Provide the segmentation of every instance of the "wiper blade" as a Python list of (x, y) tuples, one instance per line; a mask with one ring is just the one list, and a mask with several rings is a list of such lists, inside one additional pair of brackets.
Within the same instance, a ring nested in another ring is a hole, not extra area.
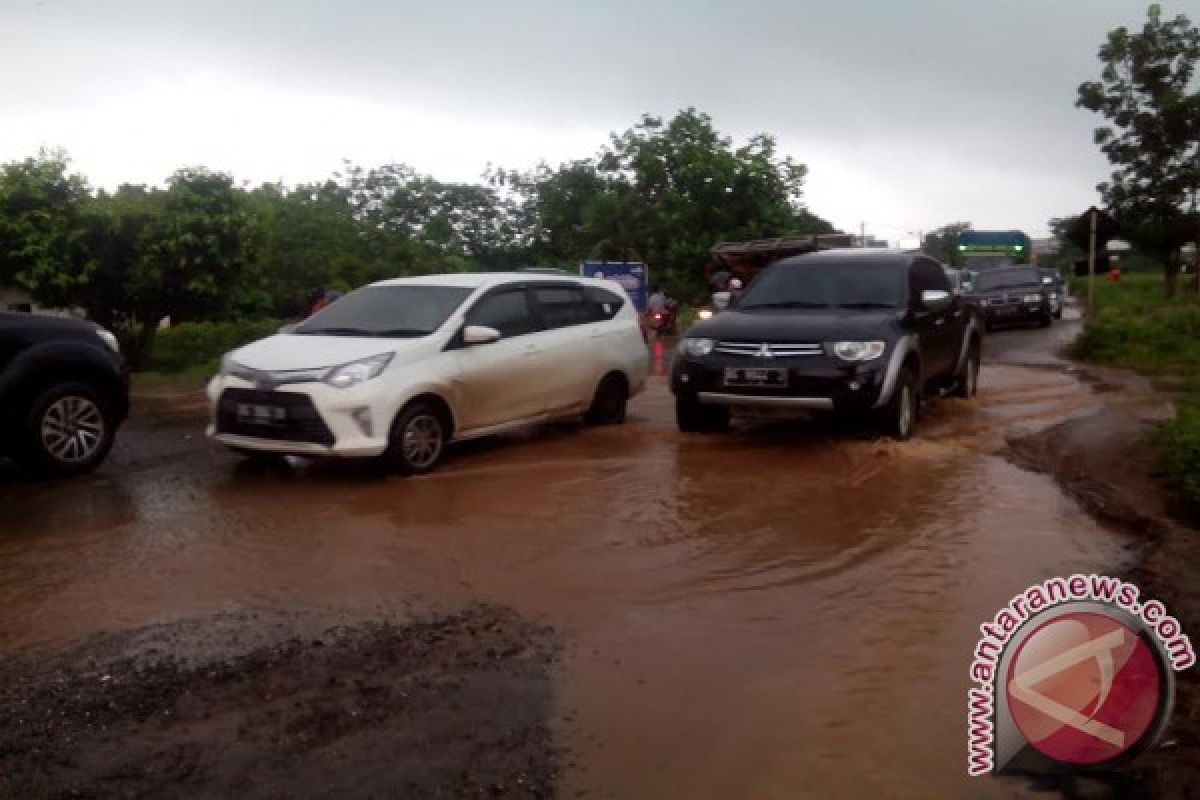
[(384, 337), (394, 336), (399, 337), (416, 337), (428, 335), (431, 331), (419, 329), (399, 328), (394, 328), (373, 332), (373, 335)]
[(860, 302), (839, 303), (838, 308), (863, 310), (874, 309), (891, 309), (895, 307), (891, 304), (875, 301), (858, 301)]
[(373, 336), (373, 332), (357, 328), (347, 327), (329, 327), (324, 328), (296, 329), (293, 333), (305, 335), (357, 336)]
[(826, 308), (828, 304), (806, 301), (789, 301), (783, 302), (759, 303), (747, 306), (740, 306), (736, 310), (750, 310), (760, 308)]

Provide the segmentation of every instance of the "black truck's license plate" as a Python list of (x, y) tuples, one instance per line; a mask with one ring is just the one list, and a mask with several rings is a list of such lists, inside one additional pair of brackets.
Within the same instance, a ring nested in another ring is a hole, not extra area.
[(285, 407), (272, 405), (239, 403), (237, 407), (237, 417), (239, 422), (262, 425), (277, 425), (285, 422), (287, 415)]
[(787, 370), (776, 368), (726, 368), (724, 374), (724, 385), (729, 386), (782, 387), (787, 386)]

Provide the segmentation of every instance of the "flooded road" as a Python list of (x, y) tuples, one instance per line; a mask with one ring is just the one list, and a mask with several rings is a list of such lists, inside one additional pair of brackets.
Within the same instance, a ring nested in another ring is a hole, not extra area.
[(675, 432), (671, 397), (661, 376), (633, 403), (627, 425), (605, 430), (563, 424), (459, 448), (437, 473), (417, 479), (386, 478), (355, 467), (313, 465), (276, 469), (241, 463), (203, 440), (196, 409), (180, 402), (133, 420), (106, 467), (84, 480), (41, 485), (0, 477), (0, 655), (70, 643), (93, 633), (255, 609), (362, 611), (414, 604), (451, 610), (483, 601), (556, 628), (564, 643), (552, 729), (565, 754), (561, 796), (727, 798), (1025, 796), (1023, 784), (965, 777), (967, 666), (981, 623), (1025, 586), (1054, 575), (1119, 569), (1128, 559), (1125, 539), (1095, 524), (1045, 476), (1024, 471), (999, 456), (1008, 435), (1033, 431), (1094, 407), (1102, 394), (1064, 369), (1053, 354), (1075, 325), (1061, 322), (1052, 331), (993, 334), (978, 399), (935, 403), (913, 442), (894, 443), (805, 423), (747, 425), (726, 436), (684, 436)]

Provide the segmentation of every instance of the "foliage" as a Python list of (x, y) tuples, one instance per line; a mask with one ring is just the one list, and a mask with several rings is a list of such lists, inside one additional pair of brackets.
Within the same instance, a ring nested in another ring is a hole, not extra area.
[(1165, 291), (1172, 294), (1179, 268), (1178, 251), (1183, 244), (1200, 239), (1200, 216), (1196, 213), (1200, 197), (1200, 92), (1192, 83), (1200, 56), (1200, 31), (1183, 14), (1166, 21), (1158, 4), (1150, 6), (1145, 24), (1139, 33), (1120, 27), (1110, 32), (1098, 55), (1103, 65), (1100, 81), (1085, 82), (1078, 87), (1077, 105), (1103, 115), (1109, 122), (1095, 130), (1095, 140), (1115, 168), (1110, 181), (1097, 187), (1132, 241), (1164, 265)]
[[(1118, 284), (1097, 278), (1095, 307), (1074, 347), (1074, 354), (1083, 360), (1134, 369), (1143, 372), (1193, 374), (1200, 373), (1200, 308), (1193, 303), (1181, 301), (1164, 302), (1162, 295), (1163, 278), (1153, 274), (1137, 274), (1124, 277)], [(1083, 279), (1075, 282), (1075, 294), (1086, 292)]]
[(834, 232), (830, 224), (809, 212), (802, 203), (806, 166), (779, 154), (775, 140), (767, 134), (756, 135), (739, 148), (716, 130), (709, 115), (687, 108), (668, 121), (647, 115), (636, 126), (613, 136), (595, 160), (575, 161), (553, 169), (544, 166), (530, 173), (493, 172), (492, 183), (509, 189), (519, 198), (517, 216), (525, 220), (524, 239), (537, 264), (586, 257), (643, 260), (651, 267), (652, 275), (678, 297), (695, 298), (704, 294), (703, 270), (715, 242), (804, 233)]
[(1158, 442), (1165, 470), (1170, 480), (1194, 509), (1200, 509), (1200, 389), (1193, 389), (1179, 401), (1175, 418), (1162, 427), (1159, 433)]
[(13, 282), (28, 289), (41, 304), (78, 307), (104, 325), (140, 331), (127, 350), (136, 367), (156, 362), (150, 355), (161, 318), (190, 322), (255, 316), (295, 317), (324, 289), (349, 289), (381, 278), (539, 264), (569, 267), (586, 258), (645, 260), (655, 278), (682, 299), (704, 295), (703, 270), (716, 241), (834, 230), (802, 205), (805, 166), (780, 153), (773, 138), (763, 133), (738, 146), (719, 133), (708, 116), (689, 108), (668, 121), (645, 115), (637, 125), (613, 137), (596, 157), (520, 172), (491, 169), (480, 183), (445, 183), (398, 163), (369, 168), (348, 164), (324, 181), (295, 185), (236, 186), (232, 176), (202, 168), (179, 169), (162, 188), (130, 185), (93, 192), (60, 152), (42, 152), (33, 158), (0, 166), (0, 285)]
[[(1191, 377), (1193, 381), (1188, 392), (1176, 403), (1176, 418), (1165, 424), (1159, 432), (1157, 442), (1166, 476), (1196, 509), (1200, 509), (1200, 386), (1194, 381), (1200, 373), (1200, 306), (1179, 300), (1164, 302), (1162, 290), (1163, 278), (1155, 274), (1136, 274), (1116, 283), (1098, 281), (1096, 285), (1096, 309), (1087, 319), (1084, 330), (1074, 345), (1075, 355), (1083, 360), (1133, 369), (1144, 373), (1171, 374)], [(1081, 289), (1084, 282), (1076, 281)]]
[(214, 363), (225, 353), (239, 346), (275, 333), (282, 324), (282, 320), (267, 318), (254, 318), (241, 320), (217, 322), (187, 322), (178, 324), (159, 332), (153, 355), (145, 365), (146, 370), (165, 373), (177, 373), (199, 364)]
[(68, 173), (69, 162), (63, 152), (41, 150), (37, 156), (0, 166), (0, 285), (15, 284), (30, 291), (43, 302), (57, 305), (67, 302), (87, 284), (92, 265), (86, 239), (85, 208), (91, 196), (86, 182), (80, 175)]
[(925, 235), (922, 244), (923, 251), (945, 264), (957, 264), (960, 260), (957, 253), (957, 238), (964, 231), (971, 230), (972, 224), (966, 220), (945, 225)]

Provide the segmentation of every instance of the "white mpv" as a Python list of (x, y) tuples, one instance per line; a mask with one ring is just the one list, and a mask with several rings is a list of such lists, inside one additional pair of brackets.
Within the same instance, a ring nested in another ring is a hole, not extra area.
[(649, 357), (634, 307), (621, 286), (612, 281), (529, 273), (436, 275), (382, 281), (351, 292), (290, 330), (230, 351), (207, 388), (212, 414), (208, 435), (239, 452), (351, 457), (383, 456), (401, 472), (420, 473), (434, 468), (449, 442), (501, 432), (511, 427), (579, 414), (592, 424), (618, 424), (624, 421), (627, 400), (644, 387)]

